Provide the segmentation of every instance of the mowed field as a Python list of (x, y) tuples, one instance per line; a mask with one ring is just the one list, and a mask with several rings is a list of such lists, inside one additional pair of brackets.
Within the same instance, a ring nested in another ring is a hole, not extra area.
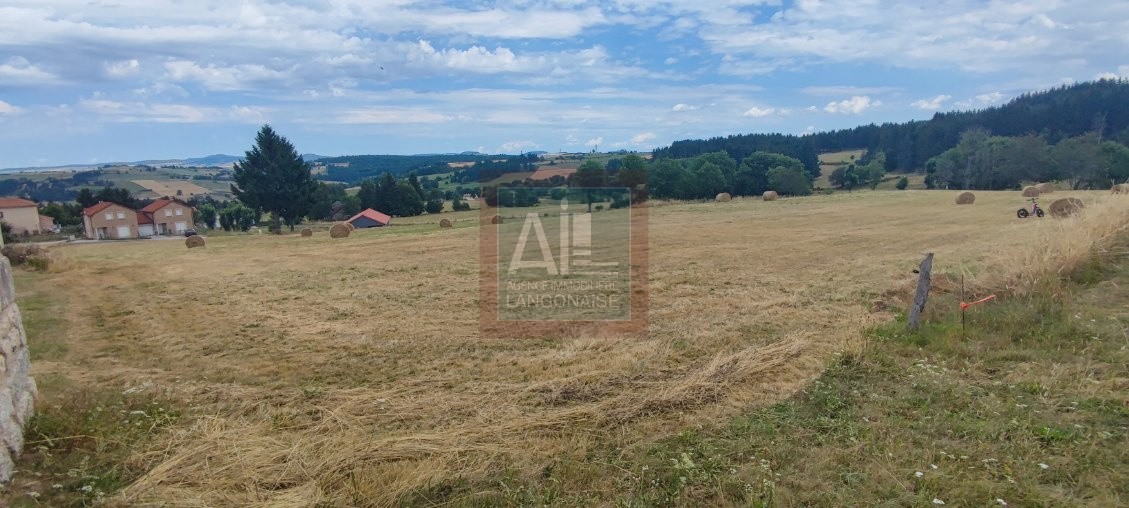
[[(209, 194), (210, 190), (193, 183), (187, 181), (169, 180), (160, 180), (162, 181), (144, 179), (132, 180), (132, 182), (157, 195), (158, 197), (169, 196), (173, 197), (183, 196), (186, 200), (188, 196)], [(177, 194), (178, 190), (182, 194)]]
[[(744, 408), (775, 402), (794, 393), (819, 374), (837, 352), (858, 349), (865, 328), (891, 319), (903, 307), (924, 252), (933, 252), (940, 286), (967, 273), (970, 288), (1002, 291), (1024, 270), (1050, 257), (1048, 240), (1084, 229), (1082, 219), (1017, 219), (1013, 211), (1025, 203), (1018, 192), (978, 192), (975, 206), (953, 206), (955, 192), (881, 191), (768, 201), (738, 198), (728, 203), (653, 203), (649, 211), (650, 328), (644, 337), (614, 337), (579, 326), (555, 337), (505, 340), (479, 336), (478, 223), (473, 212), (442, 215), (460, 219), (452, 229), (438, 229), (435, 216), (396, 221), (402, 226), (356, 232), (348, 238), (252, 235), (212, 237), (205, 249), (186, 250), (181, 241), (137, 241), (61, 246), (65, 269), (45, 274), (20, 272), (16, 291), (64, 305), (56, 344), (32, 345), (34, 374), (45, 381), (40, 395), (47, 403), (82, 385), (160, 393), (184, 402), (183, 416), (130, 459), (149, 471), (119, 494), (118, 501), (133, 505), (175, 500), (175, 506), (312, 506), (424, 504), (474, 499), (504, 489), (498, 478), (554, 479), (562, 489), (611, 503), (629, 489), (632, 465), (622, 460), (650, 442), (686, 431), (719, 425)], [(1070, 193), (1098, 209), (1119, 198), (1100, 193)]]

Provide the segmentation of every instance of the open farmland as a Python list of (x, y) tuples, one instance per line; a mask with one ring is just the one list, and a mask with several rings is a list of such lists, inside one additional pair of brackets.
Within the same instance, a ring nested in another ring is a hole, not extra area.
[(182, 196), (186, 199), (191, 196), (209, 194), (210, 190), (188, 181), (168, 180), (153, 180), (142, 179), (131, 181), (153, 193), (158, 197), (170, 196), (171, 197)]
[[(610, 503), (624, 490), (624, 454), (683, 431), (721, 424), (744, 408), (769, 404), (791, 395), (821, 373), (835, 353), (860, 349), (865, 328), (889, 320), (903, 302), (923, 252), (935, 252), (939, 285), (967, 272), (970, 287), (996, 291), (1023, 287), (1034, 273), (1088, 247), (1077, 240), (1092, 232), (1090, 219), (1018, 220), (1013, 211), (1024, 203), (1016, 192), (978, 192), (975, 206), (953, 206), (954, 192), (863, 192), (767, 202), (739, 198), (729, 203), (654, 203), (650, 211), (650, 328), (646, 337), (593, 336), (583, 326), (549, 339), (497, 340), (478, 335), (478, 228), (474, 213), (443, 214), (457, 219), (455, 228), (441, 230), (425, 216), (396, 222), (405, 226), (356, 231), (348, 240), (248, 235), (210, 238), (207, 248), (188, 250), (178, 241), (137, 241), (65, 246), (58, 251), (67, 261), (53, 274), (20, 273), (17, 285), (45, 306), (66, 305), (65, 319), (54, 327), (60, 339), (34, 363), (36, 377), (55, 380), (41, 394), (49, 400), (86, 385), (164, 394), (182, 402), (184, 415), (129, 459), (146, 473), (118, 494), (128, 504), (177, 500), (184, 505), (350, 505), (442, 502), (451, 491), (462, 491), (466, 502), (504, 492), (507, 479), (554, 478), (567, 490)], [(1073, 193), (1106, 214), (1106, 193)]]

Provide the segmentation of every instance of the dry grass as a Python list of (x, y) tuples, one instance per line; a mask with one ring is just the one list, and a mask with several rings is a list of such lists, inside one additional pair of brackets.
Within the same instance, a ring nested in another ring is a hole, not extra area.
[[(942, 278), (968, 271), (971, 287), (1013, 289), (1031, 288), (1041, 270), (1067, 270), (1125, 224), (1129, 200), (1104, 193), (1083, 194), (1087, 212), (1065, 220), (1019, 221), (1013, 213), (1020, 201), (1014, 192), (982, 193), (976, 207), (951, 207), (956, 193), (907, 191), (845, 194), (788, 200), (769, 206), (756, 199), (737, 199), (723, 207), (713, 203), (659, 203), (651, 209), (650, 328), (647, 338), (596, 337), (583, 328), (545, 340), (496, 340), (478, 336), (477, 229), (473, 211), (450, 215), (457, 227), (436, 231), (433, 216), (397, 222), (398, 227), (358, 230), (346, 244), (321, 235), (302, 242), (274, 235), (215, 237), (206, 249), (185, 250), (178, 242), (118, 242), (64, 247), (72, 266), (67, 272), (26, 276), (37, 292), (53, 289), (84, 297), (71, 299), (64, 358), (35, 366), (36, 374), (82, 375), (85, 382), (109, 386), (150, 382), (178, 393), (192, 409), (157, 445), (137, 450), (130, 461), (149, 472), (118, 495), (120, 503), (145, 504), (174, 499), (182, 506), (392, 505), (417, 496), (422, 500), (456, 481), (476, 481), (504, 470), (531, 477), (555, 464), (579, 463), (708, 422), (722, 421), (744, 407), (781, 400), (819, 374), (832, 353), (859, 348), (863, 329), (892, 317), (887, 311), (875, 311), (874, 300), (882, 297), (895, 307), (924, 251), (937, 253), (935, 270)], [(575, 487), (598, 499), (611, 499), (616, 486), (604, 477), (577, 478)]]
[[(187, 181), (169, 180), (154, 180), (140, 179), (138, 180), (132, 180), (133, 183), (143, 187), (154, 194), (159, 197), (167, 196), (174, 197), (180, 196), (186, 199), (188, 196), (197, 195), (206, 195), (213, 191)], [(183, 194), (177, 195), (178, 190)]]

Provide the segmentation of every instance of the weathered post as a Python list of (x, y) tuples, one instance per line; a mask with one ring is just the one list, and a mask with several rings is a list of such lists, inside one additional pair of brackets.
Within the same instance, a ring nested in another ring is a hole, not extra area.
[(934, 253), (928, 253), (922, 262), (918, 271), (919, 275), (916, 292), (908, 314), (907, 327), (910, 330), (916, 330), (920, 323), (921, 315), (924, 310), (931, 286), (931, 270)]

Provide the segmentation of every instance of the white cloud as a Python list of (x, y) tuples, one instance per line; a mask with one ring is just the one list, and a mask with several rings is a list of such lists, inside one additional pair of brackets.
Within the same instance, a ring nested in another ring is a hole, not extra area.
[(754, 106), (745, 111), (742, 115), (746, 117), (760, 118), (772, 115), (778, 111), (774, 108), (761, 108)]
[(933, 111), (941, 109), (944, 103), (952, 98), (950, 95), (943, 94), (929, 99), (925, 99), (914, 101), (911, 105), (920, 109)]
[(667, 65), (672, 65), (678, 62), (679, 61), (677, 58), (673, 57), (667, 57), (663, 62)]
[(673, 106), (671, 110), (676, 112), (689, 111), (699, 109), (695, 106), (689, 105), (684, 103), (679, 103)]
[(537, 143), (530, 141), (511, 141), (502, 144), (499, 148), (499, 153), (506, 154), (515, 154), (524, 152), (531, 148), (535, 148), (539, 146)]
[(955, 106), (959, 109), (977, 109), (992, 106), (1001, 103), (1007, 97), (1002, 93), (997, 91), (985, 94), (976, 95), (975, 97), (955, 103)]
[(253, 124), (261, 123), (267, 118), (264, 110), (254, 107), (233, 106), (226, 108), (167, 103), (123, 102), (97, 97), (83, 100), (79, 103), (83, 110), (95, 114), (97, 119), (111, 122), (132, 123), (140, 122), (163, 123), (210, 123), (233, 122)]
[(18, 108), (0, 99), (0, 115), (9, 115), (14, 114), (20, 111)]
[(589, 141), (584, 142), (586, 147), (595, 148), (599, 146), (597, 145), (603, 144), (603, 137), (598, 137), (587, 140)]
[(631, 143), (637, 145), (641, 145), (646, 144), (656, 138), (656, 134), (652, 132), (645, 132), (636, 135), (631, 138)]
[(800, 90), (802, 94), (817, 96), (831, 96), (884, 94), (901, 90), (897, 87), (881, 86), (861, 87), (863, 86), (808, 86)]
[(869, 96), (853, 96), (852, 98), (836, 102), (830, 102), (823, 108), (826, 112), (834, 114), (838, 113), (847, 114), (860, 114), (869, 109), (881, 105), (881, 101), (872, 101)]
[(208, 90), (223, 91), (251, 90), (266, 85), (271, 87), (290, 80), (288, 73), (268, 68), (258, 64), (252, 64), (229, 66), (217, 66), (213, 64), (203, 66), (191, 61), (178, 60), (165, 63), (166, 79), (179, 82), (197, 82)]
[(0, 82), (10, 85), (32, 85), (51, 84), (58, 81), (56, 76), (32, 64), (25, 58), (21, 56), (11, 56), (4, 64), (0, 65)]
[(801, 136), (813, 134), (816, 130), (814, 126), (813, 126), (808, 125), (800, 134)]
[(118, 79), (137, 75), (141, 69), (140, 62), (136, 59), (129, 59), (120, 61), (104, 63), (105, 72), (108, 77)]

